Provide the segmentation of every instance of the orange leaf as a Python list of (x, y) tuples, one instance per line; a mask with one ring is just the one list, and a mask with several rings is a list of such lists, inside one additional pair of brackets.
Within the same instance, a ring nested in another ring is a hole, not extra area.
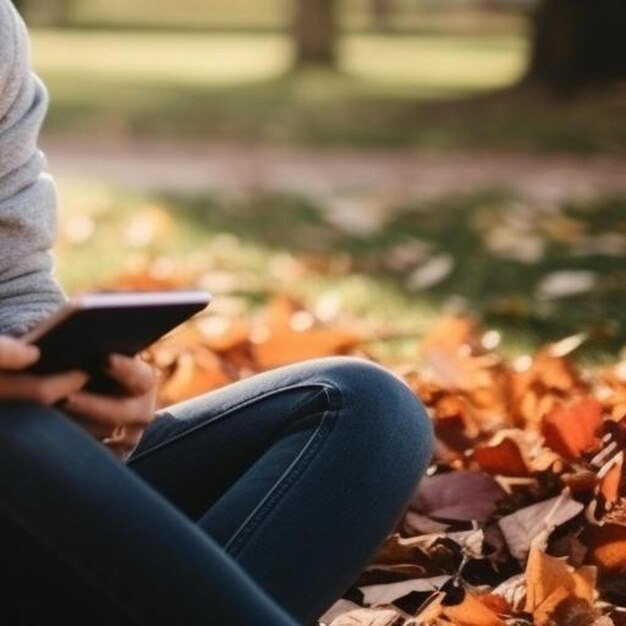
[(567, 459), (578, 459), (582, 453), (594, 451), (598, 446), (598, 440), (596, 436), (596, 431), (602, 419), (602, 406), (594, 397), (585, 397), (566, 406), (557, 407), (544, 416), (542, 426), (542, 432), (549, 447)]
[(590, 550), (591, 560), (604, 570), (612, 572), (621, 571), (626, 571), (626, 526), (614, 524), (605, 524), (604, 526), (598, 527), (592, 527), (589, 532), (588, 545)]
[(296, 305), (287, 298), (277, 297), (267, 309), (265, 325), (256, 329), (253, 338), (252, 353), (261, 368), (269, 368), (311, 358), (344, 354), (358, 346), (361, 341), (360, 335), (350, 329), (340, 328), (325, 328), (313, 327), (315, 321), (312, 315), (305, 311), (298, 311)]
[(220, 317), (214, 316), (198, 321), (197, 324), (202, 334), (202, 339), (204, 344), (215, 352), (222, 353), (231, 350), (244, 344), (249, 340), (250, 332), (250, 324), (244, 320), (230, 319), (226, 317)]
[(596, 574), (595, 568), (587, 566), (574, 570), (565, 560), (547, 555), (535, 546), (531, 546), (526, 572), (527, 593), (525, 611), (532, 613), (540, 613), (548, 617), (563, 599), (570, 597), (576, 597), (588, 601), (592, 601)]
[(327, 356), (346, 354), (360, 343), (361, 338), (350, 330), (315, 330), (299, 332), (293, 332), (286, 329), (273, 334), (265, 341), (253, 345), (252, 351), (256, 360), (262, 368), (269, 368), (302, 360)]
[(493, 611), (484, 603), (466, 591), (463, 601), (459, 604), (450, 606), (446, 605), (443, 606), (443, 614), (457, 626), (504, 626), (504, 622), (499, 618), (497, 614)]
[(162, 405), (168, 405), (197, 395), (222, 386), (233, 380), (223, 371), (219, 358), (205, 349), (200, 349), (193, 352), (184, 352), (178, 357), (173, 374), (162, 384), (159, 393), (159, 398)]
[(478, 327), (475, 321), (465, 317), (454, 316), (445, 318), (437, 324), (423, 339), (421, 343), (422, 350), (426, 355), (431, 352), (441, 350), (452, 353), (457, 353), (462, 346), (467, 345), (475, 345), (479, 339), (479, 332)]
[(477, 447), (474, 451), (473, 457), (483, 470), (491, 474), (497, 474), (507, 476), (528, 476), (530, 473), (519, 447), (513, 440), (507, 437), (502, 440), (499, 444), (493, 445), (485, 445)]

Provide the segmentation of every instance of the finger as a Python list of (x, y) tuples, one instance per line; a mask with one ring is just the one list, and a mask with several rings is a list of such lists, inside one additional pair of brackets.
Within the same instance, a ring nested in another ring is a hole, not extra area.
[(132, 395), (138, 396), (146, 393), (152, 389), (156, 383), (156, 376), (153, 367), (139, 357), (129, 357), (117, 354), (113, 354), (109, 356), (106, 372), (118, 382), (122, 384), (127, 391)]
[(110, 435), (101, 441), (106, 445), (118, 445), (135, 446), (139, 441), (146, 428), (142, 425), (133, 425), (128, 424), (124, 425), (119, 425), (112, 431)]
[(146, 403), (146, 397), (127, 397), (119, 398), (94, 394), (88, 392), (80, 391), (71, 395), (67, 398), (67, 408), (72, 412), (105, 424), (115, 426), (121, 423), (137, 423), (146, 424), (150, 422), (152, 417), (144, 407)]
[(135, 427), (127, 426), (117, 430), (111, 437), (101, 440), (114, 454), (120, 458), (125, 458), (133, 452), (139, 444), (144, 431), (144, 427)]
[(18, 339), (6, 335), (0, 337), (0, 370), (21, 370), (33, 364), (39, 359), (40, 353), (39, 349), (33, 345), (27, 344)]
[(46, 405), (53, 405), (81, 389), (89, 379), (86, 373), (79, 371), (69, 371), (64, 373), (45, 376), (8, 374), (0, 375), (0, 398), (11, 400), (27, 400)]
[(70, 418), (74, 422), (93, 437), (99, 441), (113, 436), (116, 426), (108, 424), (103, 424), (102, 422), (95, 420), (73, 413), (67, 409), (65, 401), (60, 407)]
[(113, 440), (106, 443), (105, 444), (115, 455), (121, 458), (125, 458), (135, 450), (139, 444), (143, 431), (141, 431), (125, 437), (123, 440)]

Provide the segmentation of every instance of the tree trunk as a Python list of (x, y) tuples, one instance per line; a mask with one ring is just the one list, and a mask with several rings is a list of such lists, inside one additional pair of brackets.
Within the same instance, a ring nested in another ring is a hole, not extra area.
[(337, 52), (336, 48), (338, 33), (338, 27), (337, 4), (336, 0), (296, 0), (296, 7), (293, 32), (295, 41), (295, 56), (296, 66), (313, 65), (333, 66), (336, 62)]
[(64, 26), (68, 24), (73, 5), (73, 0), (13, 0), (14, 4), (20, 13), (28, 20), (29, 24), (48, 26)]
[(379, 31), (386, 31), (390, 30), (391, 26), (390, 20), (392, 12), (392, 0), (371, 0), (371, 5), (373, 24), (374, 28)]
[(528, 81), (542, 83), (558, 88), (573, 88), (595, 82), (612, 80), (626, 77), (626, 0), (542, 0), (532, 16), (533, 35), (529, 69), (526, 77)]

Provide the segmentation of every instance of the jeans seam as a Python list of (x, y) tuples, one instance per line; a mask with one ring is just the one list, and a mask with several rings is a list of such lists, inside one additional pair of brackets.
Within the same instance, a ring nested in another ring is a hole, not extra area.
[(86, 572), (79, 566), (66, 558), (62, 551), (58, 550), (54, 545), (33, 528), (19, 516), (2, 506), (1, 509), (5, 515), (24, 531), (37, 540), (57, 558), (80, 577), (84, 583), (99, 591), (105, 597), (119, 610), (128, 617), (132, 619), (134, 623), (141, 623), (137, 616), (127, 605), (123, 604), (115, 597), (110, 594), (107, 588), (96, 580), (91, 574)]
[[(332, 406), (332, 399), (328, 390), (329, 383), (325, 382), (308, 383), (301, 382), (292, 384), (262, 392), (228, 408), (209, 419), (169, 438), (164, 441), (160, 442), (131, 458), (127, 462), (128, 465), (147, 456), (156, 451), (168, 447), (172, 444), (226, 417), (236, 411), (246, 407), (260, 400), (266, 399), (283, 392), (305, 387), (318, 388), (325, 392), (330, 406)], [(297, 410), (303, 403), (299, 403), (293, 410)], [(164, 407), (163, 413), (168, 414), (168, 408)]]
[[(318, 425), (286, 470), (280, 475), (264, 496), (233, 534), (225, 545), (224, 550), (235, 558), (252, 534), (303, 473), (308, 465), (309, 459), (319, 450), (319, 446), (324, 442), (325, 438), (318, 437), (325, 424), (330, 413), (337, 413), (337, 409), (329, 409), (324, 411)], [(332, 401), (328, 387), (325, 386), (319, 391), (325, 393), (328, 403), (332, 406)], [(319, 439), (318, 445), (314, 447), (315, 439)]]

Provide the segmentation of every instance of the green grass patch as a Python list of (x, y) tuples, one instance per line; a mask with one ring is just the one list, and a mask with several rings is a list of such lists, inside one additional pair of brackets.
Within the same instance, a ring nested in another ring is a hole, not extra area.
[(444, 312), (461, 311), (480, 315), (487, 326), (503, 332), (505, 351), (518, 353), (573, 333), (584, 332), (589, 338), (582, 355), (594, 361), (612, 358), (626, 340), (626, 196), (549, 208), (525, 203), (505, 193), (491, 191), (425, 203), (386, 204), (386, 200), (347, 195), (313, 199), (291, 195), (267, 195), (237, 198), (164, 194), (150, 198), (76, 187), (66, 199), (57, 254), (60, 276), (71, 291), (91, 289), (146, 259), (158, 259), (166, 270), (172, 263), (206, 277), (204, 286), (223, 291), (224, 275), (228, 278), (223, 298), (238, 300), (246, 311), (252, 310), (277, 288), (304, 300), (314, 311), (322, 302), (335, 301), (341, 310), (381, 328), (393, 328), (399, 337), (372, 346), (384, 358), (404, 358), (414, 350), (417, 340)]

